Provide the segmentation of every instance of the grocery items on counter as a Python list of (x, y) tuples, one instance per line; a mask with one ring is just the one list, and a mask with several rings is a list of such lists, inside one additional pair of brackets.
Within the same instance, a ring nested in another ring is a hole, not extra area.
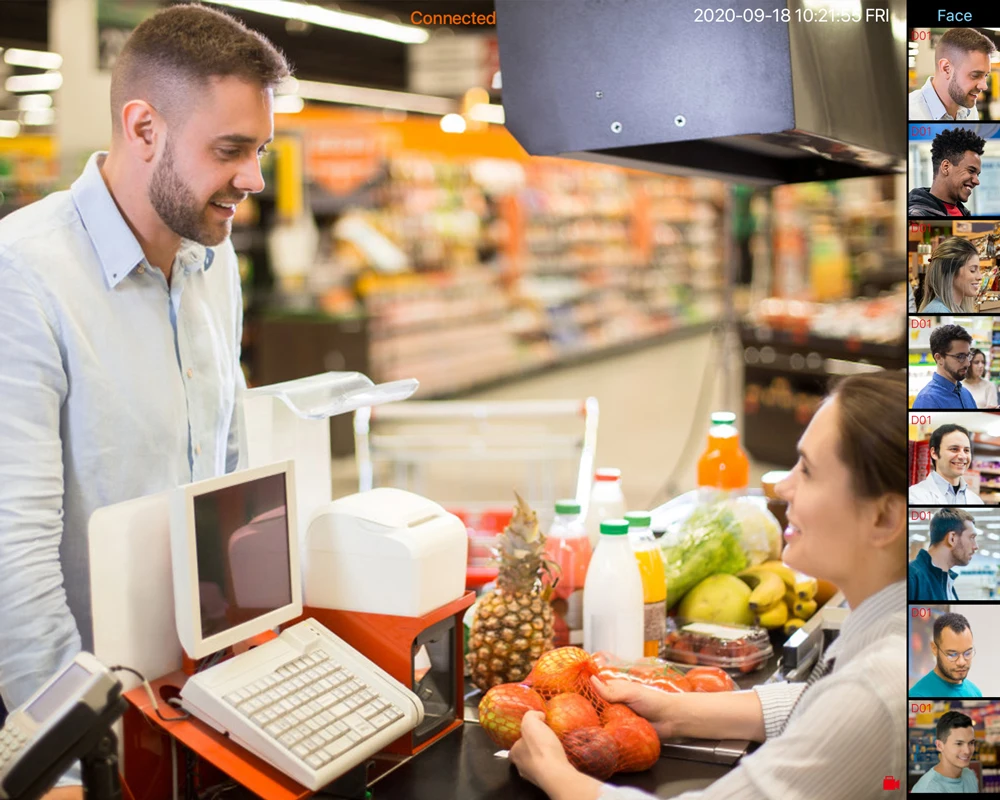
[(630, 526), (628, 535), (631, 546), (639, 567), (643, 587), (644, 656), (657, 656), (665, 634), (666, 616), (666, 583), (662, 552), (651, 530), (651, 517), (648, 511), (633, 511), (624, 515)]
[(676, 536), (665, 536), (660, 539), (664, 557), (668, 608), (674, 606), (690, 589), (709, 576), (721, 573), (734, 574), (748, 567), (748, 559), (740, 540), (741, 532), (739, 523), (732, 511), (724, 502), (697, 508), (682, 522)]
[(603, 680), (628, 680), (669, 692), (702, 692), (735, 691), (738, 687), (734, 680), (722, 669), (716, 666), (681, 667), (656, 657), (647, 657), (634, 661), (625, 660), (604, 652), (597, 652), (592, 657), (600, 668), (599, 677)]
[(598, 543), (601, 522), (607, 519), (622, 519), (626, 511), (626, 506), (622, 488), (621, 470), (613, 468), (601, 468), (596, 470), (586, 517), (586, 532), (592, 548), (596, 548)]
[(697, 463), (697, 481), (699, 487), (708, 487), (726, 490), (745, 489), (749, 484), (749, 461), (739, 444), (739, 433), (735, 426), (736, 416), (733, 412), (713, 412), (711, 416), (711, 425), (708, 435), (707, 447)]
[(521, 720), (528, 710), (544, 711), (547, 723), (559, 739), (571, 764), (581, 771), (603, 780), (618, 772), (642, 771), (654, 766), (660, 754), (659, 738), (651, 724), (624, 705), (606, 703), (593, 688), (591, 680), (600, 671), (594, 659), (580, 648), (566, 647), (550, 651), (540, 658), (523, 684), (503, 685), (492, 687), (480, 702), (479, 717), (482, 727), (498, 747), (509, 749), (520, 737)]
[(584, 626), (584, 647), (587, 651), (608, 650), (628, 658), (638, 658), (643, 655), (644, 619), (643, 584), (639, 566), (628, 538), (629, 523), (623, 519), (602, 521), (600, 540), (594, 552), (586, 577), (584, 592), (583, 620)]
[[(666, 659), (684, 664), (698, 665), (749, 673), (764, 666), (774, 653), (767, 631), (759, 627), (715, 624), (691, 621), (678, 617), (674, 621), (676, 628), (666, 636), (663, 654)], [(690, 671), (685, 677), (690, 678)]]
[(678, 606), (678, 614), (687, 619), (700, 621), (748, 625), (753, 622), (754, 613), (750, 606), (751, 590), (743, 580), (731, 574), (721, 573), (705, 578), (683, 596)]
[(554, 646), (559, 647), (571, 644), (580, 646), (583, 642), (583, 589), (592, 555), (592, 548), (584, 529), (580, 504), (574, 500), (559, 500), (555, 506), (555, 516), (547, 538), (546, 553), (559, 568), (559, 578), (554, 588), (552, 603), (554, 614)]
[[(816, 579), (793, 570), (780, 561), (775, 560), (766, 562), (738, 573), (738, 577), (745, 581), (752, 589), (750, 605), (758, 624), (766, 628), (784, 628), (791, 619), (807, 620), (814, 614), (818, 606), (815, 600), (819, 586)], [(790, 633), (798, 626), (793, 624), (786, 630)]]
[(501, 684), (520, 681), (526, 678), (538, 658), (552, 647), (554, 626), (550, 584), (544, 586), (543, 579), (551, 576), (554, 566), (545, 553), (547, 537), (540, 531), (536, 513), (517, 495), (517, 504), (510, 522), (497, 539), (499, 570), (495, 589), (482, 597), (478, 603), (471, 625), (466, 661), (473, 684), (483, 690)]

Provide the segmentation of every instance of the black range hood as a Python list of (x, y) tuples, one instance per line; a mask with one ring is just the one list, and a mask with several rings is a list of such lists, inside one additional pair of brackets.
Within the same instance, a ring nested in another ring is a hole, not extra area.
[(754, 183), (789, 183), (847, 178), (904, 171), (906, 149), (905, 0), (805, 0), (703, 3), (685, 0), (495, 0), (506, 126), (531, 155), (555, 155), (677, 174), (706, 174)]

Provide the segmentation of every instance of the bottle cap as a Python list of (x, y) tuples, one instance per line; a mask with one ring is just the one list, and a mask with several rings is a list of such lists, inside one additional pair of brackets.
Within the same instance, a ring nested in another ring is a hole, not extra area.
[(603, 535), (624, 535), (628, 533), (629, 528), (629, 524), (626, 520), (618, 519), (601, 521), (600, 526), (600, 533)]
[(581, 504), (572, 499), (564, 499), (556, 502), (555, 507), (555, 512), (562, 515), (569, 514), (579, 514), (581, 511)]
[(628, 522), (631, 528), (637, 528), (650, 527), (651, 523), (651, 516), (649, 511), (633, 511), (625, 514), (625, 518)]
[(617, 468), (598, 468), (595, 473), (595, 480), (600, 481), (613, 481), (620, 480), (621, 476), (621, 470)]
[(761, 479), (762, 488), (766, 497), (770, 499), (779, 499), (776, 488), (777, 484), (786, 479), (790, 473), (789, 471), (771, 471), (764, 474)]
[(711, 415), (711, 421), (712, 425), (720, 425), (724, 424), (731, 425), (735, 424), (736, 420), (736, 414), (732, 412), (713, 412)]

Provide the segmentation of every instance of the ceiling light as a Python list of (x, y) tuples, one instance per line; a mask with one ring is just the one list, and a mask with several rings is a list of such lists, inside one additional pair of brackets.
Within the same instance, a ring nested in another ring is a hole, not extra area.
[(450, 113), (443, 116), (440, 121), (441, 130), (447, 133), (454, 133), (459, 134), (465, 132), (466, 128), (466, 122), (463, 116), (456, 113)]
[(300, 96), (294, 95), (279, 95), (274, 98), (273, 105), (273, 113), (292, 114), (301, 112), (304, 107), (304, 101)]
[(995, 559), (1000, 559), (1000, 552), (994, 552), (991, 556)]
[(323, 27), (361, 34), (409, 44), (418, 44), (426, 42), (429, 38), (429, 33), (421, 28), (388, 21), (369, 16), (328, 9), (311, 3), (290, 2), (289, 0), (207, 0), (211, 3), (251, 12), (300, 21)]
[(18, 98), (18, 110), (23, 111), (52, 108), (53, 104), (53, 99), (51, 95), (47, 94), (31, 94), (27, 95), (23, 95)]
[(503, 125), (505, 121), (505, 115), (502, 105), (496, 104), (480, 103), (471, 107), (468, 114), (470, 118), (477, 121)]
[(42, 126), (53, 125), (55, 118), (55, 110), (50, 108), (48, 109), (40, 109), (30, 110), (22, 112), (21, 119), (22, 124), (26, 126)]
[(20, 125), (17, 121), (7, 120), (0, 120), (0, 137), (5, 138), (13, 138), (18, 136), (20, 131)]
[(9, 76), (5, 83), (5, 90), (10, 93), (25, 92), (42, 92), (58, 90), (62, 84), (62, 75), (58, 72), (47, 72), (39, 74)]
[(919, 534), (911, 534), (911, 540), (922, 542), (927, 541), (927, 537)]
[(14, 48), (9, 48), (4, 53), (4, 60), (7, 64), (46, 70), (56, 70), (61, 67), (63, 59), (58, 53)]
[(349, 105), (384, 108), (443, 116), (456, 110), (456, 103), (449, 99), (434, 96), (306, 80), (299, 80), (297, 89), (300, 96), (306, 99)]
[(987, 538), (994, 540), (1000, 540), (1000, 535), (993, 533), (987, 533)]

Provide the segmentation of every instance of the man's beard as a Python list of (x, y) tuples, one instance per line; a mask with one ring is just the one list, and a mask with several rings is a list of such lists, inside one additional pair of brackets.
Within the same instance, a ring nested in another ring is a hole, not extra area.
[(964, 680), (968, 673), (960, 677), (953, 672), (958, 667), (951, 667), (946, 661), (940, 651), (937, 656), (937, 660), (938, 670), (952, 681), (964, 681)]
[(970, 100), (969, 93), (962, 89), (958, 84), (956, 77), (952, 77), (948, 84), (948, 92), (951, 99), (960, 106), (967, 108), (972, 108), (975, 104), (974, 100)]
[(219, 245), (229, 235), (225, 225), (220, 227), (218, 231), (212, 230), (203, 217), (204, 208), (197, 200), (193, 191), (187, 186), (174, 168), (174, 154), (168, 137), (163, 154), (152, 175), (148, 189), (148, 196), (152, 205), (167, 227), (180, 237), (194, 241), (206, 246)]

